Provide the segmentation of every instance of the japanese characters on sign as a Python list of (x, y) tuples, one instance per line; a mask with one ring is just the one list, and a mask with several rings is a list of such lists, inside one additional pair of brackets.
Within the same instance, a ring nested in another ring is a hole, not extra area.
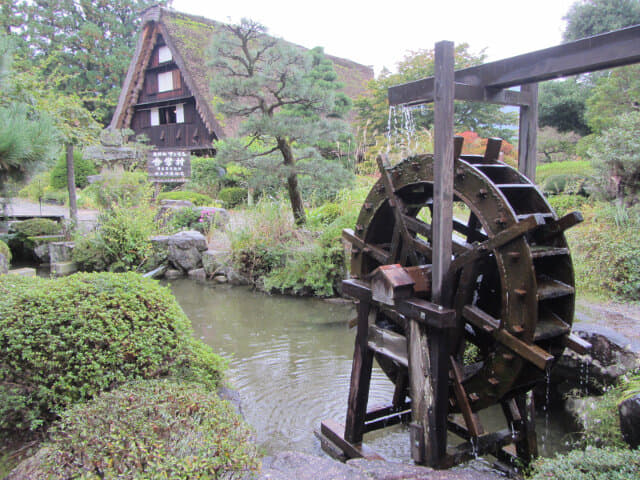
[(190, 178), (191, 174), (190, 155), (189, 151), (181, 150), (168, 150), (151, 150), (148, 154), (148, 172), (150, 181), (155, 182), (185, 182)]

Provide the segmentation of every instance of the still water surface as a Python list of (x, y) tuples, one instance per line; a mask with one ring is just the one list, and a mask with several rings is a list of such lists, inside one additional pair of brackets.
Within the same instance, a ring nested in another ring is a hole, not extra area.
[[(196, 335), (220, 354), (230, 359), (229, 378), (233, 388), (239, 392), (245, 417), (254, 430), (257, 442), (268, 454), (287, 449), (315, 453), (320, 453), (319, 443), (313, 433), (323, 419), (333, 418), (343, 423), (345, 419), (355, 330), (348, 330), (347, 322), (356, 315), (352, 305), (338, 305), (319, 300), (266, 295), (246, 288), (204, 284), (185, 279), (171, 281), (171, 289), (193, 325)], [(410, 457), (407, 427), (398, 426), (366, 435), (365, 442), (389, 460), (408, 461)], [(548, 423), (541, 413), (538, 418), (538, 436), (546, 439), (540, 444), (542, 454), (549, 454), (562, 447), (563, 430), (553, 417)], [(369, 404), (389, 403), (393, 393), (393, 386), (380, 369), (374, 369)], [(505, 428), (502, 414), (497, 410), (482, 417), (486, 429)]]

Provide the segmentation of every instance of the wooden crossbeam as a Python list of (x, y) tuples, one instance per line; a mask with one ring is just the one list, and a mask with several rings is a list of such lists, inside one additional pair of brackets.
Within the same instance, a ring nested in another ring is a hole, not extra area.
[[(640, 24), (620, 30), (599, 35), (489, 63), (455, 71), (455, 83), (469, 86), (468, 93), (462, 88), (456, 88), (456, 98), (463, 100), (475, 100), (482, 95), (491, 96), (491, 90), (496, 97), (500, 89), (549, 80), (555, 78), (606, 69), (640, 62)], [(435, 89), (434, 77), (431, 77), (388, 88), (389, 105), (428, 103), (433, 101)], [(478, 88), (487, 91), (480, 94)]]
[(503, 328), (499, 328), (500, 322), (475, 306), (467, 305), (463, 310), (463, 315), (470, 323), (492, 335), (499, 341), (523, 358), (529, 361), (545, 372), (550, 366), (554, 359), (552, 355), (536, 345), (527, 343), (521, 340)]

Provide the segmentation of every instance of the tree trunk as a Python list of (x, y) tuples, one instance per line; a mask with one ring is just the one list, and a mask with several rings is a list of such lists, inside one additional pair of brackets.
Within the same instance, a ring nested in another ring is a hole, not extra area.
[(295, 160), (291, 146), (285, 138), (277, 137), (278, 148), (281, 152), (283, 156), (284, 164), (289, 167), (291, 170), (287, 177), (287, 184), (290, 201), (294, 217), (295, 223), (298, 227), (306, 223), (306, 219), (303, 202), (298, 183), (297, 174), (295, 170)]
[(78, 215), (77, 208), (74, 167), (73, 150), (73, 145), (69, 143), (66, 146), (66, 154), (67, 176), (67, 184), (69, 195), (69, 202), (70, 216), (73, 223), (76, 224)]

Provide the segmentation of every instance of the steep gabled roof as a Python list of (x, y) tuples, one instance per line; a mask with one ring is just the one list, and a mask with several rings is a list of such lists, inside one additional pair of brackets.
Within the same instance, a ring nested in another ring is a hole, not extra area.
[[(156, 6), (146, 9), (143, 14), (141, 35), (138, 40), (111, 124), (112, 128), (122, 128), (130, 123), (133, 111), (144, 82), (144, 71), (147, 66), (157, 38), (160, 33), (173, 54), (174, 60), (180, 69), (187, 86), (196, 99), (196, 107), (206, 126), (219, 138), (231, 136), (237, 131), (240, 119), (231, 118), (219, 119), (211, 108), (216, 93), (211, 91), (210, 80), (211, 71), (207, 66), (206, 53), (215, 34), (221, 31), (223, 24), (203, 17), (186, 14), (162, 7)], [(327, 55), (332, 62), (340, 81), (344, 84), (343, 92), (353, 100), (365, 91), (367, 82), (373, 78), (373, 69), (349, 60)]]

